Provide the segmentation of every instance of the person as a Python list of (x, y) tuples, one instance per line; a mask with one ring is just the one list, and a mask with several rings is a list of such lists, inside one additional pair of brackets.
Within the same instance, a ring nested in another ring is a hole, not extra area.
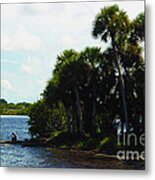
[(17, 141), (17, 137), (15, 133), (13, 132), (11, 136), (13, 144), (14, 143)]

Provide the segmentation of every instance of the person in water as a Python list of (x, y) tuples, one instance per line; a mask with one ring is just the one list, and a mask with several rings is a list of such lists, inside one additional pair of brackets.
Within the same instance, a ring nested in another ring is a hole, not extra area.
[(13, 132), (11, 136), (13, 144), (14, 143), (17, 141), (17, 137), (15, 133)]

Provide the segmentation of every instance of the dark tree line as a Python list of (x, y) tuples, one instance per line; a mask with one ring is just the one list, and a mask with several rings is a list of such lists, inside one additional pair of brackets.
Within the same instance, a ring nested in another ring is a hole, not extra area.
[(104, 137), (113, 135), (115, 130), (113, 123), (114, 119), (121, 119), (122, 131), (125, 124), (127, 131), (132, 130), (139, 134), (144, 132), (145, 117), (144, 102), (144, 76), (145, 64), (143, 55), (144, 33), (144, 13), (139, 14), (134, 20), (130, 20), (126, 12), (120, 9), (117, 5), (113, 5), (104, 8), (97, 14), (93, 23), (92, 36), (101, 40), (103, 43), (108, 45), (107, 49), (103, 51), (101, 47), (86, 47), (81, 53), (73, 49), (69, 49), (65, 50), (57, 56), (55, 68), (51, 78), (48, 82), (42, 94), (42, 99), (33, 105), (30, 112), (30, 131), (32, 136), (41, 137), (48, 137), (55, 132), (59, 132), (66, 131), (71, 134), (87, 134), (92, 137), (98, 135)]

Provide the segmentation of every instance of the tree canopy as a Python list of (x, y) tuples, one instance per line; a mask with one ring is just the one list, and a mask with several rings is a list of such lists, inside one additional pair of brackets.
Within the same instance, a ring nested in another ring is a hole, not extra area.
[(125, 11), (120, 9), (116, 4), (112, 6), (108, 6), (100, 10), (93, 21), (92, 34), (93, 38), (99, 38), (104, 43), (108, 44), (108, 48), (102, 51), (102, 47), (86, 47), (83, 51), (79, 52), (73, 49), (69, 49), (65, 50), (58, 55), (56, 60), (56, 64), (51, 77), (47, 83), (42, 95), (42, 99), (34, 104), (31, 110), (30, 117), (30, 132), (34, 135), (42, 137), (43, 136), (49, 136), (52, 132), (59, 131), (65, 131), (71, 134), (86, 134), (92, 137), (100, 137), (113, 136), (115, 131), (114, 120), (121, 119), (122, 128), (122, 132), (125, 124), (127, 131), (132, 130), (139, 133), (144, 132), (144, 78), (145, 63), (143, 55), (144, 31), (145, 18), (144, 13), (140, 13), (135, 19), (131, 20)]

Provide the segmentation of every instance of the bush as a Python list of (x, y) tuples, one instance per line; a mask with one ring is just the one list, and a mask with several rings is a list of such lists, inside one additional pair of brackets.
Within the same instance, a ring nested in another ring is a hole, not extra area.
[(29, 130), (32, 137), (32, 138), (49, 137), (54, 134), (60, 132), (65, 129), (64, 128), (65, 116), (64, 110), (61, 103), (60, 105), (59, 103), (58, 107), (54, 107), (51, 109), (49, 109), (44, 100), (39, 100), (31, 106), (29, 114), (30, 118), (28, 124), (29, 122)]

